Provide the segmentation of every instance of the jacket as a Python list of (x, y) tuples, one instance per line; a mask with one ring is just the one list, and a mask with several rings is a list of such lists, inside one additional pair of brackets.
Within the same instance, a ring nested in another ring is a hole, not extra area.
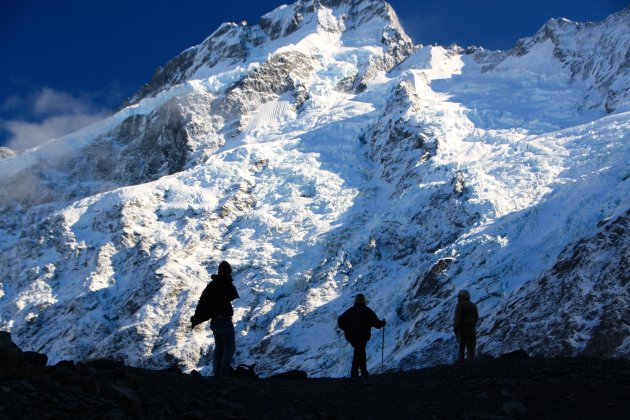
[(232, 279), (230, 275), (223, 275), (215, 274), (211, 276), (212, 280), (206, 287), (202, 293), (194, 314), (191, 320), (193, 327), (209, 319), (220, 316), (229, 317), (233, 316), (233, 308), (230, 302), (239, 297), (237, 290), (232, 283)]
[(476, 326), (478, 319), (478, 313), (477, 306), (473, 303), (466, 299), (463, 299), (458, 301), (455, 312), (453, 327), (455, 334), (456, 334), (463, 329), (471, 330), (470, 329), (474, 330)]
[(338, 319), (338, 327), (343, 330), (346, 338), (350, 343), (367, 342), (371, 336), (371, 328), (381, 329), (385, 324), (385, 322), (379, 319), (372, 309), (362, 304), (355, 304), (341, 315)]

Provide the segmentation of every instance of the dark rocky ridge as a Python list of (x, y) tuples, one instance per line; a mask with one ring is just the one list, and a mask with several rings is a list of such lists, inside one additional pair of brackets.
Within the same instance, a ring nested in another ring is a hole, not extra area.
[(191, 419), (202, 418), (240, 419), (245, 418), (293, 419), (414, 418), (498, 419), (511, 418), (603, 419), (624, 418), (630, 410), (630, 360), (505, 358), (490, 359), (405, 372), (389, 372), (364, 378), (340, 379), (325, 378), (313, 379), (252, 378), (248, 377), (206, 378), (196, 374), (183, 374), (175, 367), (159, 371), (128, 367), (117, 361), (101, 359), (77, 363), (65, 361), (46, 367), (46, 356), (32, 352), (23, 352), (11, 342), (9, 333), (2, 333), (0, 340), (0, 418), (40, 419), (45, 418), (65, 419), (90, 418), (116, 419), (171, 418)]

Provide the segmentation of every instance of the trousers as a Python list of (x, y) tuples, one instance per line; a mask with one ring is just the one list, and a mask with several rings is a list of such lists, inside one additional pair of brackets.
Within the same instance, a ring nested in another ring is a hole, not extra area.
[(458, 360), (460, 361), (464, 361), (465, 351), (466, 353), (467, 359), (471, 360), (475, 358), (476, 342), (476, 332), (474, 327), (462, 327), (458, 334), (458, 345), (459, 343)]
[(235, 336), (234, 327), (231, 318), (212, 318), (210, 325), (214, 336), (215, 344), (213, 363), (214, 375), (215, 377), (224, 376), (229, 376), (231, 373), (231, 364), (233, 356), (235, 352)]
[(366, 365), (367, 361), (366, 350), (367, 341), (360, 340), (362, 341), (356, 341), (350, 342), (354, 350), (351, 371), (351, 377), (355, 377), (359, 376), (359, 371), (361, 372), (361, 376), (369, 376)]

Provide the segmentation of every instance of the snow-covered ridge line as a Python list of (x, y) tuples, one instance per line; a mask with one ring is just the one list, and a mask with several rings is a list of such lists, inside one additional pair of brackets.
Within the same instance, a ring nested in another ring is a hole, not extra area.
[[(501, 62), (492, 64), (488, 68), (505, 66), (504, 62), (524, 60), (529, 55), (534, 55), (541, 45), (550, 44), (551, 50), (547, 55), (551, 56), (566, 68), (572, 81), (586, 83), (586, 94), (583, 102), (580, 106), (585, 110), (599, 108), (609, 113), (627, 111), (630, 107), (630, 57), (627, 53), (630, 49), (630, 6), (629, 6), (599, 22), (594, 23), (590, 22), (585, 23), (575, 22), (565, 19), (551, 19), (533, 36), (519, 40), (515, 46), (504, 54), (500, 54)], [(531, 70), (540, 72), (539, 68), (531, 68)]]
[(196, 82), (187, 82), (172, 87), (153, 96), (142, 99), (139, 103), (128, 106), (108, 117), (79, 130), (61, 137), (49, 140), (42, 144), (7, 159), (0, 160), (0, 178), (9, 178), (28, 168), (41, 160), (52, 159), (70, 154), (87, 146), (98, 137), (116, 128), (129, 117), (136, 115), (145, 115), (150, 113), (175, 97), (189, 93), (196, 89)]
[(151, 80), (130, 98), (126, 104), (134, 103), (144, 97), (153, 95), (169, 86), (198, 77), (218, 65), (245, 65), (254, 61), (264, 61), (270, 52), (279, 52), (286, 48), (303, 52), (305, 48), (310, 50), (325, 49), (327, 43), (334, 43), (341, 34), (348, 35), (343, 42), (349, 47), (368, 44), (380, 45), (389, 50), (395, 61), (401, 61), (413, 47), (413, 43), (405, 33), (390, 5), (383, 0), (301, 0), (289, 5), (283, 5), (262, 16), (257, 24), (251, 25), (246, 22), (236, 23), (224, 23), (200, 44), (189, 48), (157, 70)]

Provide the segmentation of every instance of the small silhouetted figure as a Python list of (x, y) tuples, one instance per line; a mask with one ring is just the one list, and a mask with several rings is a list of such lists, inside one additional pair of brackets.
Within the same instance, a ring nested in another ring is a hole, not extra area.
[(477, 307), (474, 303), (470, 302), (470, 293), (466, 290), (461, 290), (458, 294), (458, 302), (455, 311), (453, 328), (459, 344), (458, 355), (458, 361), (464, 361), (465, 350), (466, 350), (468, 359), (471, 360), (475, 358), (476, 338), (476, 324), (478, 320), (478, 312)]
[(354, 305), (342, 314), (338, 319), (338, 327), (344, 331), (345, 338), (352, 346), (354, 350), (351, 371), (351, 377), (355, 377), (359, 376), (359, 369), (362, 376), (368, 376), (366, 354), (366, 346), (371, 336), (371, 328), (383, 328), (386, 324), (385, 320), (379, 320), (373, 310), (368, 307), (366, 297), (362, 294), (358, 294), (355, 298)]
[(231, 364), (235, 349), (235, 334), (232, 320), (233, 310), (231, 301), (239, 297), (236, 289), (232, 283), (232, 269), (228, 261), (222, 261), (218, 268), (218, 273), (211, 276), (212, 281), (207, 285), (202, 294), (194, 314), (191, 318), (192, 328), (206, 320), (211, 319), (210, 325), (215, 339), (215, 347), (213, 363), (214, 376), (229, 376), (231, 372)]

